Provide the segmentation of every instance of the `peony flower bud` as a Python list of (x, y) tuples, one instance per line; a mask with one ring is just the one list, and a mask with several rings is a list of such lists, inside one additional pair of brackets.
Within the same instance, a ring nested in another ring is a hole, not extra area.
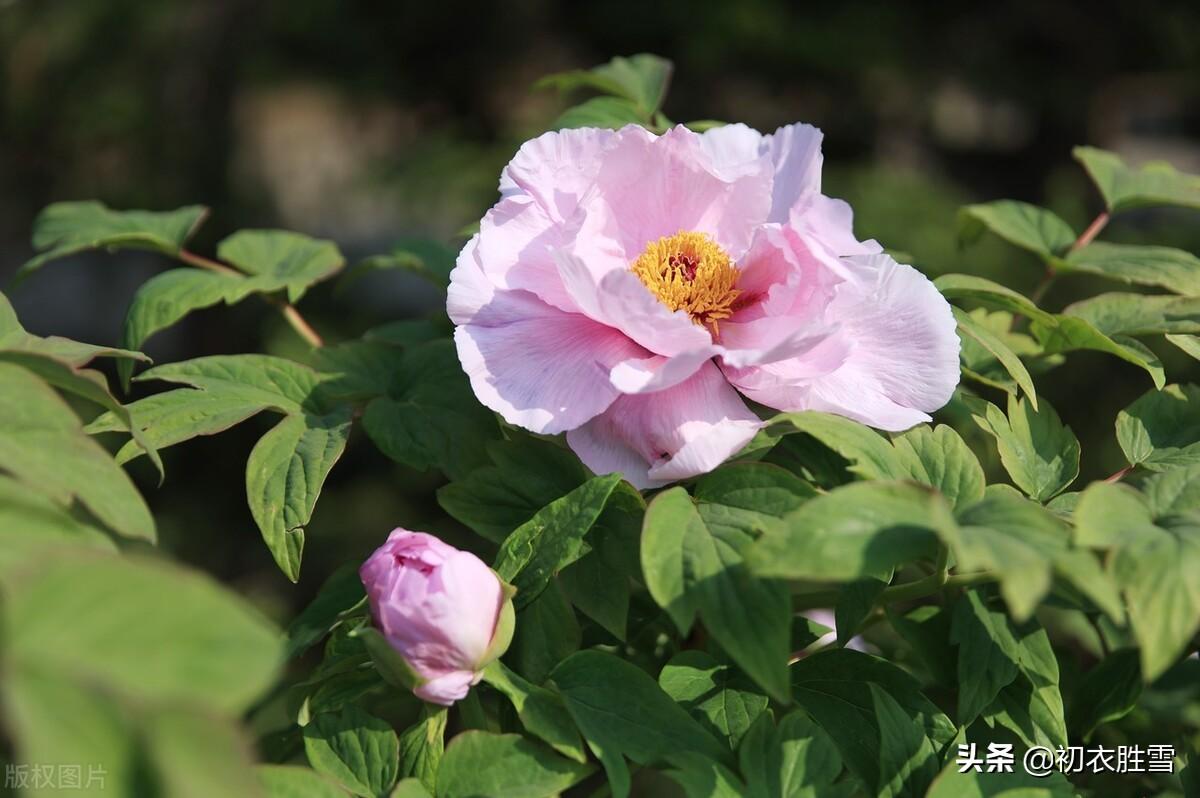
[(510, 589), (476, 555), (456, 549), (428, 534), (397, 528), (360, 568), (359, 574), (366, 590), (374, 621), (386, 641), (403, 659), (417, 679), (413, 692), (424, 701), (448, 706), (465, 697), (471, 686), (479, 682), (483, 668), (503, 654), (511, 641), (514, 616)]

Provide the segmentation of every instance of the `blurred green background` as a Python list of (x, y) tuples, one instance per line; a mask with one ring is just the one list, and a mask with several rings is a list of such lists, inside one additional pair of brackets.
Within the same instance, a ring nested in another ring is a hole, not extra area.
[[(817, 6), (775, 0), (558, 3), (546, 0), (493, 3), (296, 0), (0, 0), (0, 278), (5, 282), (31, 253), (28, 230), (38, 209), (54, 200), (97, 198), (117, 208), (167, 209), (198, 202), (214, 209), (194, 246), (206, 254), (219, 238), (241, 227), (284, 227), (336, 240), (351, 261), (386, 250), (401, 236), (420, 235), (451, 241), (495, 200), (498, 171), (522, 141), (544, 130), (568, 101), (530, 87), (544, 73), (601, 63), (614, 55), (652, 51), (675, 60), (677, 73), (664, 110), (673, 120), (736, 119), (766, 131), (793, 121), (810, 121), (825, 130), (826, 191), (854, 203), (859, 233), (904, 253), (930, 275), (951, 271), (981, 274), (1028, 291), (1042, 272), (1036, 261), (992, 240), (961, 250), (955, 236), (955, 211), (963, 203), (1006, 197), (1048, 205), (1081, 230), (1098, 210), (1098, 201), (1069, 152), (1082, 142), (1115, 150), (1134, 163), (1165, 158), (1183, 170), (1200, 171), (1200, 5), (1029, 2), (966, 4), (951, 13), (938, 3), (850, 2)], [(366, 555), (397, 523), (457, 535), (432, 498), (439, 477), (403, 470), (367, 446), (353, 445), (330, 478), (310, 528), (301, 584), (291, 587), (271, 561), (244, 503), (243, 470), (248, 451), (273, 420), (265, 418), (163, 452), (168, 478), (160, 489), (142, 462), (132, 468), (159, 520), (165, 548), (225, 580), (283, 620), (306, 601), (333, 568)], [(169, 264), (155, 256), (92, 254), (57, 262), (9, 293), (24, 323), (32, 331), (115, 345), (135, 286)], [(1085, 482), (1122, 465), (1111, 430), (1115, 413), (1151, 386), (1144, 372), (1112, 358), (1085, 351), (1039, 383), (1083, 443)], [(210, 354), (259, 351), (298, 356), (300, 344), (261, 301), (199, 312), (146, 346), (159, 363)], [(428, 313), (441, 302), (438, 292), (415, 278), (389, 272), (371, 275), (340, 297), (324, 285), (305, 298), (304, 314), (333, 342), (383, 322)], [(1104, 233), (1111, 239), (1169, 244), (1200, 252), (1200, 216), (1156, 211), (1127, 214)], [(1068, 276), (1045, 299), (1052, 310), (1103, 286)], [(1173, 348), (1157, 349), (1174, 381), (1200, 378), (1195, 364)]]

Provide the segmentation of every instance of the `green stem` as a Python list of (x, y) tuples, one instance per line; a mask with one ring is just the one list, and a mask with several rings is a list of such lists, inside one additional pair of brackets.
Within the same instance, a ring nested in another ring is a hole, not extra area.
[[(933, 574), (918, 580), (885, 588), (876, 599), (876, 605), (883, 605), (903, 601), (909, 601), (933, 595), (946, 588), (962, 587), (993, 582), (998, 579), (998, 574), (986, 571), (950, 575), (946, 568), (945, 558), (939, 554), (938, 566)], [(840, 599), (841, 591), (837, 589), (800, 594), (793, 599), (793, 611), (834, 607)]]

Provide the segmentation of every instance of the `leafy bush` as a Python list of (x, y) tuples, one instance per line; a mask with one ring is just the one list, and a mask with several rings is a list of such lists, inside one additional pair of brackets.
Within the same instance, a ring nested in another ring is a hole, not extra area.
[[(1200, 387), (1172, 384), (1147, 340), (1161, 339), (1200, 360), (1200, 260), (1181, 249), (1100, 241), (1110, 216), (1157, 205), (1200, 209), (1200, 179), (1159, 164), (1133, 170), (1112, 154), (1084, 147), (1073, 153), (1097, 187), (1104, 210), (1081, 232), (1048, 210), (1009, 200), (966, 206), (958, 220), (964, 245), (989, 234), (1042, 259), (1046, 275), (1030, 297), (970, 273), (941, 275), (934, 284), (955, 307), (963, 381), (938, 422), (887, 436), (841, 416), (812, 411), (768, 415), (758, 435), (729, 463), (680, 484), (640, 492), (618, 474), (591, 474), (557, 437), (529, 433), (500, 421), (478, 402), (456, 356), (446, 316), (393, 322), (354, 340), (327, 344), (296, 309), (309, 290), (336, 276), (344, 285), (370, 270), (408, 269), (446, 287), (454, 251), (425, 241), (346, 269), (337, 245), (287, 231), (244, 230), (222, 240), (211, 258), (188, 248), (207, 210), (116, 211), (96, 202), (56, 202), (37, 219), (26, 274), (81, 249), (149, 250), (176, 264), (145, 283), (132, 298), (119, 349), (29, 334), (0, 296), (0, 562), (4, 723), (13, 744), (8, 786), (38, 788), (36, 767), (84, 768), (83, 782), (106, 795), (439, 796), (661, 795), (713, 796), (1092, 795), (1200, 794), (1194, 758), (1200, 712)], [(507, 652), (452, 709), (414, 700), (409, 666), (375, 629), (355, 562), (346, 563), (282, 635), (235, 592), (154, 552), (155, 520), (121, 465), (144, 456), (164, 475), (158, 450), (222, 431), (264, 412), (278, 419), (249, 454), (245, 483), (250, 514), (284, 576), (298, 580), (313, 506), (355, 429), (391, 460), (446, 475), (436, 499), (446, 514), (476, 533), (498, 576), (515, 588), (515, 635)], [(1148, 390), (1114, 420), (1126, 466), (1105, 480), (1079, 485), (1081, 447), (1034, 379), (1079, 350), (1096, 350), (1144, 369)], [(216, 355), (151, 366), (137, 349), (192, 311), (256, 298), (282, 315), (312, 351), (304, 362), (259, 354)], [(641, 125), (662, 133), (670, 63), (647, 54), (545, 79), (553, 88), (598, 92), (560, 117), (556, 127)], [(1030, 775), (1020, 769), (1024, 750), (1173, 745), (1168, 770)], [(1049, 311), (1040, 303), (1051, 283), (1081, 272), (1132, 286)], [(1016, 772), (959, 771), (962, 746), (1013, 745)], [(166, 384), (162, 391), (123, 405), (92, 361), (115, 358), (120, 380)], [(102, 411), (86, 426), (72, 407), (77, 400)], [(115, 456), (93, 436), (120, 436)], [(1007, 481), (987, 481), (997, 457)]]

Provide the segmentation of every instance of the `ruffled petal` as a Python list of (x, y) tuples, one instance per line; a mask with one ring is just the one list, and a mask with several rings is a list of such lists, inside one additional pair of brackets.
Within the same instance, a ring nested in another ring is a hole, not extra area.
[(497, 291), (489, 302), (474, 313), (469, 323), (457, 327), (454, 336), (460, 360), (480, 401), (511, 423), (539, 433), (553, 434), (577, 427), (607, 408), (620, 392), (610, 383), (609, 373), (618, 362), (650, 355), (619, 331), (578, 314), (566, 313), (543, 303), (525, 291)]
[(593, 185), (607, 149), (615, 143), (618, 134), (613, 130), (593, 128), (579, 128), (548, 132), (524, 143), (501, 174), (500, 189), (502, 197), (526, 195), (545, 211), (551, 219), (562, 222), (570, 218), (577, 208), (580, 200)]
[(838, 332), (800, 357), (760, 367), (724, 369), (731, 382), (753, 400), (780, 410), (819, 410), (836, 413), (881, 429), (898, 431), (930, 419), (928, 414), (946, 404), (959, 380), (958, 353), (959, 343), (950, 306), (929, 280), (910, 266), (899, 264), (886, 255), (868, 255), (842, 259), (848, 279), (837, 286), (825, 310), (825, 321), (838, 325)]
[(707, 363), (689, 379), (671, 388), (656, 393), (621, 396), (606, 412), (567, 435), (568, 444), (591, 470), (597, 474), (618, 472), (639, 489), (655, 487), (708, 472), (742, 448), (754, 435), (761, 423), (729, 385), (715, 364)]
[(769, 220), (773, 222), (786, 221), (793, 206), (806, 194), (820, 194), (823, 157), (821, 152), (822, 132), (814, 126), (806, 124), (793, 124), (778, 129), (764, 141), (774, 166), (774, 176)]

